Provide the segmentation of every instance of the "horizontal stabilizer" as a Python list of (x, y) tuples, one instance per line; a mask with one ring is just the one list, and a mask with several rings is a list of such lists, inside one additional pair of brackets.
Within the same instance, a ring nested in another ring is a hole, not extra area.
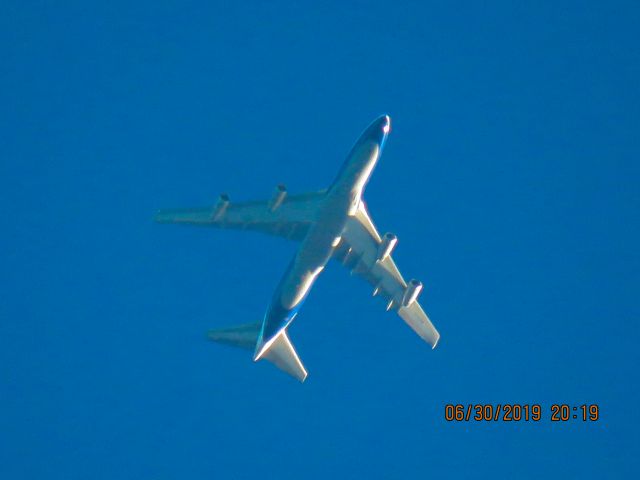
[(296, 352), (288, 337), (286, 329), (284, 329), (279, 333), (263, 347), (253, 360), (257, 361), (263, 358), (268, 360), (285, 372), (298, 379), (303, 383), (307, 376), (307, 372)]
[[(256, 361), (263, 358), (269, 361), (285, 372), (291, 375), (302, 382), (306, 379), (307, 373), (288, 337), (286, 330), (282, 330), (279, 334), (261, 348), (260, 352), (254, 360)], [(208, 338), (218, 343), (229, 345), (255, 351), (258, 338), (261, 330), (262, 322), (246, 324), (237, 326), (212, 330), (208, 331)]]
[(262, 322), (256, 322), (258, 323), (245, 324), (237, 326), (212, 330), (208, 331), (208, 337), (213, 341), (250, 350), (254, 350), (261, 327)]

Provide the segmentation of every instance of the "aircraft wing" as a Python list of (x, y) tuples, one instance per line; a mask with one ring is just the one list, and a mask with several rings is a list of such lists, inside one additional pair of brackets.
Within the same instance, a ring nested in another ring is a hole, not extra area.
[(379, 248), (382, 240), (370, 218), (363, 201), (361, 202), (355, 216), (350, 217), (343, 232), (341, 240), (334, 253), (334, 258), (341, 262), (355, 274), (363, 278), (374, 287), (374, 296), (382, 296), (387, 302), (387, 310), (393, 309), (417, 334), (434, 348), (437, 344), (440, 336), (418, 302), (414, 301), (407, 306), (403, 306), (403, 299), (407, 289), (407, 285), (390, 255), (381, 261), (377, 261)]
[(160, 210), (156, 215), (155, 220), (160, 223), (170, 223), (187, 224), (232, 229), (257, 231), (299, 241), (304, 238), (311, 224), (315, 222), (317, 210), (325, 191), (316, 192), (293, 195), (287, 195), (283, 186), (279, 186), (271, 200), (253, 201), (236, 203), (230, 201), (228, 195), (222, 194), (216, 205), (198, 208), (172, 209)]

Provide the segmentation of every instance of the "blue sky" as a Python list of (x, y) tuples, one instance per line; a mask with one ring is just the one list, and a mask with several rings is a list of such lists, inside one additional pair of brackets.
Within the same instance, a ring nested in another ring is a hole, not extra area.
[[(0, 210), (4, 219), (0, 245), (0, 477), (5, 478), (336, 478), (515, 477), (628, 477), (638, 473), (638, 340), (640, 269), (639, 245), (639, 7), (632, 2), (537, 2), (536, 6), (506, 2), (368, 3), (244, 2), (236, 6), (205, 2), (113, 3), (8, 2), (0, 19)], [(297, 246), (279, 239), (241, 233), (152, 224), (156, 208), (209, 205), (224, 190), (234, 199), (266, 198), (281, 181), (294, 193), (328, 186), (360, 131), (382, 112), (392, 115), (393, 129), (364, 198), (380, 231), (399, 235), (395, 258), (406, 277), (424, 281), (423, 305), (443, 336), (433, 352), (371, 296), (370, 288), (335, 265), (326, 269), (289, 332), (310, 374), (304, 386), (240, 351), (206, 342), (206, 329), (261, 320), (273, 290)], [(518, 403), (543, 404), (543, 420), (538, 423), (447, 423), (443, 416), (446, 403)], [(600, 404), (600, 422), (551, 423), (548, 410), (552, 403)]]

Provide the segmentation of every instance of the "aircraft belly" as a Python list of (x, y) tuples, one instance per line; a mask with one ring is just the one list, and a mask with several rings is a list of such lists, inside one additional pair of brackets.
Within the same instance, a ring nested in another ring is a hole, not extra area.
[(350, 215), (355, 214), (362, 191), (379, 157), (389, 129), (389, 120), (386, 115), (373, 123), (363, 134), (352, 149), (334, 183), (323, 200), (316, 214), (314, 223), (303, 240), (297, 253), (284, 274), (274, 295), (264, 320), (256, 351), (258, 355), (263, 348), (294, 319), (318, 276), (331, 257)]
[[(334, 211), (329, 215), (321, 214), (317, 222), (308, 233), (291, 263), (282, 278), (273, 298), (265, 317), (261, 341), (266, 342), (284, 328), (293, 320), (318, 276), (333, 254), (335, 238), (341, 234), (347, 219), (346, 214), (338, 215)], [(326, 212), (331, 212), (327, 208)]]

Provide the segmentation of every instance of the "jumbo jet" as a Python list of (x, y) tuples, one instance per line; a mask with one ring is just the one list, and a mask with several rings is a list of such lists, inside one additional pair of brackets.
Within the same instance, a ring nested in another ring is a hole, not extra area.
[(228, 195), (222, 194), (214, 206), (199, 208), (160, 210), (156, 217), (156, 222), (198, 225), (230, 229), (252, 230), (300, 242), (299, 247), (280, 281), (262, 321), (229, 328), (216, 329), (209, 332), (209, 338), (217, 342), (252, 350), (254, 362), (264, 358), (303, 383), (308, 374), (288, 337), (288, 327), (297, 315), (318, 276), (332, 257), (341, 263), (354, 274), (363, 278), (373, 287), (373, 295), (381, 297), (386, 301), (386, 309), (395, 311), (422, 339), (435, 348), (440, 336), (416, 299), (424, 286), (416, 279), (406, 283), (390, 255), (397, 243), (397, 237), (391, 233), (380, 236), (370, 217), (362, 197), (366, 185), (380, 157), (390, 130), (390, 116), (382, 115), (367, 127), (353, 146), (331, 186), (318, 192), (289, 195), (284, 185), (278, 185), (271, 198), (263, 201), (231, 202)]

